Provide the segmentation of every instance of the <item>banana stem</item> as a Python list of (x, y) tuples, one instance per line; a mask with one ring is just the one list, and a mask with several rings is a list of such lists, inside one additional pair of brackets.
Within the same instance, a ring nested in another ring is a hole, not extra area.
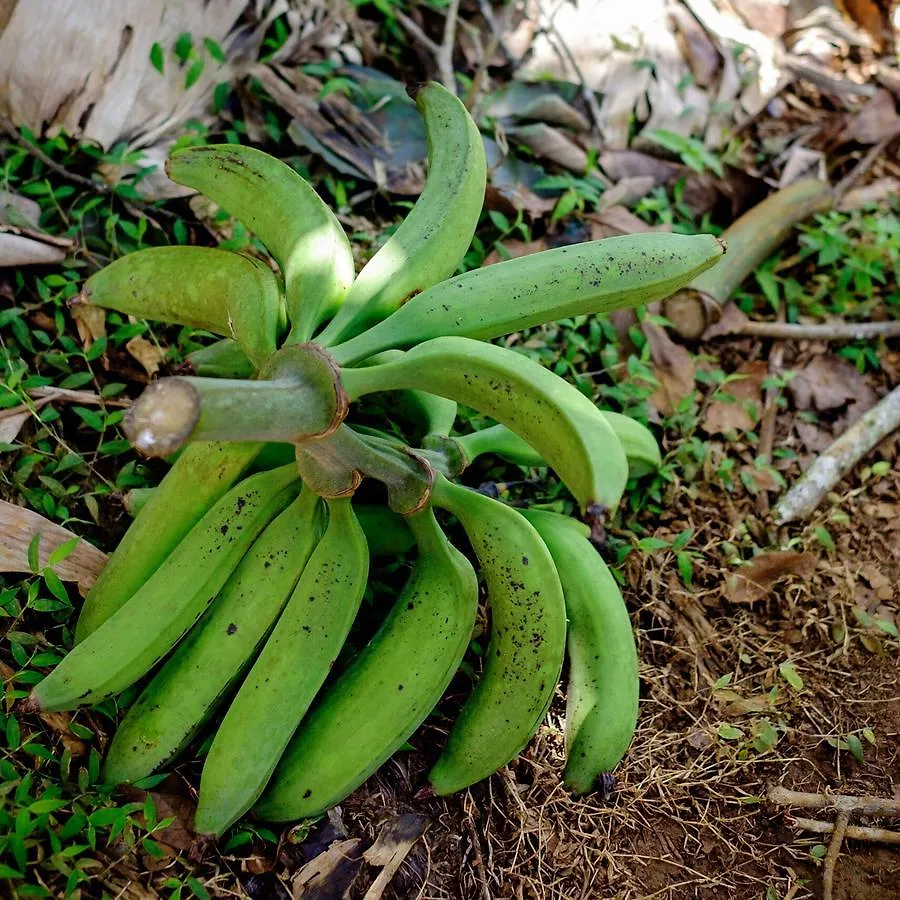
[(429, 501), (434, 471), (426, 459), (417, 453), (374, 436), (360, 433), (346, 425), (341, 425), (334, 433), (325, 439), (298, 445), (297, 460), (302, 480), (321, 496), (331, 499), (352, 495), (365, 476), (382, 482), (387, 487), (389, 507), (395, 512), (407, 516), (423, 508)]
[(775, 192), (735, 221), (721, 236), (728, 249), (724, 259), (698, 276), (688, 285), (664, 301), (663, 312), (683, 337), (697, 339), (714, 319), (718, 307), (724, 305), (745, 279), (790, 237), (796, 224), (805, 220), (815, 213), (829, 210), (834, 205), (834, 192), (828, 184), (815, 178), (806, 178)]

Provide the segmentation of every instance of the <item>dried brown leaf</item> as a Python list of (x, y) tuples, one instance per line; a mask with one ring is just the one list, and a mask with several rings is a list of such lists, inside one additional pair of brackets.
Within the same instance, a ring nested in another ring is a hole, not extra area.
[(484, 260), (485, 266), (497, 263), (509, 259), (513, 259), (539, 252), (547, 249), (547, 242), (543, 239), (533, 240), (528, 242), (515, 240), (502, 240), (503, 254), (497, 249), (492, 250)]
[(590, 240), (598, 240), (613, 236), (642, 233), (656, 230), (623, 206), (613, 206), (602, 211), (586, 215), (585, 219), (591, 224)]
[(719, 337), (742, 332), (744, 326), (750, 319), (733, 303), (728, 303), (718, 308), (721, 312), (717, 320), (713, 321), (704, 331), (702, 335), (702, 340), (707, 341)]
[(126, 343), (126, 348), (128, 352), (144, 369), (150, 377), (157, 373), (164, 358), (165, 354), (159, 347), (140, 336), (133, 338)]
[(817, 559), (814, 554), (794, 551), (770, 551), (758, 555), (726, 579), (727, 588), (730, 600), (736, 604), (750, 604), (763, 599), (777, 583), (786, 578), (795, 577), (806, 579), (811, 577), (817, 566)]
[(632, 205), (646, 196), (656, 185), (655, 178), (651, 175), (640, 175), (623, 178), (613, 186), (604, 192), (596, 209), (601, 212), (619, 206), (627, 207)]
[(858, 113), (846, 124), (842, 136), (844, 141), (853, 141), (863, 144), (874, 144), (900, 133), (900, 116), (897, 112), (894, 97), (888, 89), (880, 88)]
[(681, 165), (660, 159), (649, 154), (633, 150), (606, 150), (599, 155), (598, 164), (611, 179), (617, 182), (628, 178), (648, 176), (653, 178), (654, 187), (667, 184), (679, 177), (683, 170)]
[(424, 832), (427, 826), (427, 819), (421, 815), (408, 813), (397, 816), (385, 824), (379, 833), (374, 844), (364, 854), (364, 859), (371, 865), (384, 867), (364, 896), (363, 900), (380, 900), (384, 891), (414, 844)]
[(900, 196), (900, 179), (892, 176), (885, 176), (875, 180), (868, 184), (849, 190), (840, 200), (837, 205), (837, 209), (844, 212), (856, 210), (868, 205), (885, 204), (893, 198)]
[(23, 406), (8, 410), (4, 410), (7, 415), (0, 417), (0, 443), (10, 443), (16, 440), (22, 428), (31, 416), (31, 412), (27, 407)]
[(583, 174), (588, 166), (588, 157), (586, 151), (558, 129), (542, 123), (507, 128), (507, 133), (511, 138), (529, 147), (537, 156), (551, 161), (578, 174)]
[(97, 339), (106, 335), (105, 319), (106, 311), (99, 307), (91, 306), (85, 303), (76, 303), (71, 308), (71, 315), (76, 325), (77, 331), (83, 347), (88, 348)]
[(660, 384), (648, 402), (664, 416), (671, 415), (682, 401), (693, 392), (695, 383), (695, 369), (693, 360), (686, 348), (673, 342), (664, 329), (654, 323), (644, 322), (641, 327), (650, 345), (651, 356), (654, 364), (654, 374)]
[(841, 357), (830, 354), (821, 354), (812, 358), (801, 371), (788, 382), (788, 389), (796, 408), (800, 410), (814, 409), (820, 411), (837, 409), (849, 403), (855, 403), (858, 408), (853, 412), (860, 413), (873, 406), (877, 398), (865, 379), (851, 363)]
[[(40, 567), (46, 566), (51, 553), (62, 544), (76, 537), (73, 533), (53, 523), (31, 510), (0, 500), (0, 534), (4, 535), (0, 546), (0, 571), (26, 573), (31, 571), (28, 559), (28, 549), (35, 535), (40, 534), (38, 558)], [(106, 554), (82, 539), (69, 556), (53, 567), (60, 580), (77, 582), (81, 595), (85, 595), (106, 563)]]
[(9, 225), (21, 228), (32, 229), (39, 229), (40, 207), (36, 201), (12, 192), (0, 190), (0, 225)]
[(291, 884), (293, 900), (340, 900), (347, 897), (352, 886), (358, 876), (364, 860), (358, 852), (362, 841), (357, 838), (333, 842), (330, 847), (301, 868), (292, 879)]
[(734, 431), (742, 432), (753, 429), (760, 418), (762, 402), (762, 383), (768, 373), (768, 365), (764, 360), (746, 361), (734, 374), (740, 376), (740, 380), (730, 381), (716, 392), (715, 399), (709, 404), (703, 422), (703, 428), (709, 434), (724, 434)]
[[(66, 246), (62, 246), (57, 239), (47, 237), (36, 231), (4, 226), (0, 226), (0, 268), (38, 264), (43, 265), (61, 262), (66, 256)], [(71, 246), (71, 240), (66, 245)]]

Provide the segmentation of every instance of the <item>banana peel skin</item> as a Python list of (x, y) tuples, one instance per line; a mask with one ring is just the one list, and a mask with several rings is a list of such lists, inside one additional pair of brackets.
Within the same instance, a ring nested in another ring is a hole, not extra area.
[[(287, 163), (247, 146), (188, 147), (172, 154), (166, 169), (172, 180), (203, 192), (257, 236), (272, 259), (198, 247), (160, 247), (129, 254), (90, 276), (76, 302), (204, 330), (219, 339), (192, 353), (175, 377), (158, 379), (131, 408), (124, 426), (135, 447), (175, 460), (159, 487), (135, 493), (136, 517), (83, 605), (72, 651), (34, 689), (24, 711), (70, 710), (136, 691), (104, 759), (104, 779), (132, 783), (171, 764), (204, 733), (211, 739), (200, 779), (196, 827), (205, 837), (220, 838), (248, 811), (258, 819), (287, 822), (316, 817), (346, 798), (406, 743), (436, 723), (447, 736), (432, 753), (425, 793), (448, 794), (478, 783), (517, 758), (544, 721), (568, 655), (564, 785), (574, 793), (586, 793), (626, 757), (638, 717), (638, 658), (631, 624), (619, 588), (592, 543), (622, 501), (629, 480), (655, 473), (663, 460), (652, 431), (620, 413), (599, 409), (583, 391), (515, 347), (491, 340), (565, 317), (596, 315), (664, 299), (717, 267), (726, 248), (714, 235), (639, 234), (564, 247), (461, 273), (482, 210), (487, 176), (482, 135), (463, 103), (435, 82), (410, 91), (425, 122), (429, 154), (425, 188), (406, 218), (356, 274), (352, 248), (341, 222), (306, 180)], [(547, 493), (557, 508), (573, 501), (582, 520), (535, 508), (519, 509), (453, 482), (467, 466), (483, 455), (554, 473), (569, 494)], [(370, 585), (370, 558), (381, 556), (404, 575), (384, 614), (353, 657), (345, 648)], [(490, 621), (483, 661), (466, 662), (478, 611), (480, 578)], [(479, 431), (456, 434), (459, 406), (474, 410), (490, 421)], [(466, 693), (461, 707), (439, 705), (451, 682)]]

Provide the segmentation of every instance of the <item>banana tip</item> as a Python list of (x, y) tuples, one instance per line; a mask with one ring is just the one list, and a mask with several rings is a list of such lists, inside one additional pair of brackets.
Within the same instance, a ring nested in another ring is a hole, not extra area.
[(19, 712), (26, 715), (41, 713), (42, 709), (40, 702), (32, 695), (18, 703)]
[(426, 784), (418, 791), (416, 793), (413, 798), (416, 802), (433, 799), (437, 795), (434, 789), (430, 784)]
[(416, 81), (414, 82), (410, 82), (406, 84), (406, 89), (407, 93), (412, 100), (416, 101), (421, 92), (426, 86), (428, 82), (420, 81)]
[(717, 240), (720, 245), (722, 249), (723, 254), (727, 253), (727, 241), (722, 237), (717, 237)]

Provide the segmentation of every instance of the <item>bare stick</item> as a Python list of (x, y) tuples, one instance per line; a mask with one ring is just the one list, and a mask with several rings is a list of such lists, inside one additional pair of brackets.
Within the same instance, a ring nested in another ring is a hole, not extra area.
[(827, 493), (864, 457), (884, 439), (900, 426), (900, 387), (893, 390), (846, 431), (826, 450), (818, 457), (776, 505), (773, 513), (776, 524), (806, 519), (818, 506)]
[(832, 900), (833, 892), (833, 883), (835, 867), (849, 822), (849, 812), (841, 811), (837, 815), (831, 840), (824, 860), (823, 877), (823, 900)]
[(436, 58), (441, 50), (440, 46), (429, 37), (413, 19), (399, 9), (396, 9), (394, 13), (396, 19), (409, 34), (422, 45)]
[(456, 85), (453, 64), (453, 52), (456, 40), (456, 29), (460, 0), (450, 0), (446, 16), (442, 42), (436, 57), (436, 61), (442, 83), (451, 93), (456, 94)]
[(810, 809), (824, 809), (828, 808), (867, 815), (900, 816), (900, 800), (868, 796), (860, 796), (836, 794), (832, 795), (819, 793), (799, 792), (791, 790), (779, 785), (775, 785), (768, 788), (767, 798), (771, 803)]
[(880, 141), (871, 147), (863, 157), (845, 177), (835, 186), (833, 192), (836, 205), (848, 190), (869, 170), (876, 160), (883, 152), (896, 135), (896, 133)]
[(900, 337), (900, 321), (853, 323), (844, 321), (819, 324), (809, 324), (774, 322), (761, 322), (749, 321), (741, 324), (730, 336), (751, 336), (784, 340), (865, 340), (875, 337)]
[[(900, 844), (900, 833), (886, 829), (876, 827), (848, 825), (845, 832), (846, 839), (895, 844)], [(835, 828), (835, 824), (830, 822), (791, 816), (788, 824), (793, 828), (818, 834), (831, 834)]]

